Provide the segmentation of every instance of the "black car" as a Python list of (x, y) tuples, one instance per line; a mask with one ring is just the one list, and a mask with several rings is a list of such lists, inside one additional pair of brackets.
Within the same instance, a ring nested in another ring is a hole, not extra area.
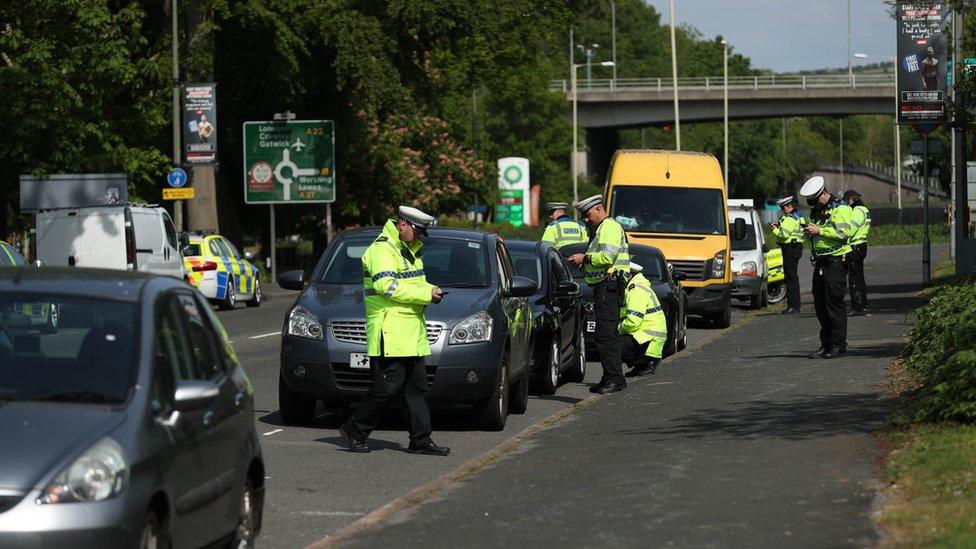
[(574, 282), (568, 263), (551, 244), (543, 242), (517, 241), (509, 240), (508, 245), (517, 275), (533, 280), (538, 286), (538, 290), (528, 299), (532, 310), (532, 382), (540, 393), (550, 395), (555, 393), (561, 378), (576, 382), (582, 382), (586, 372), (586, 352), (584, 311), (579, 282)]
[[(685, 277), (684, 273), (673, 269), (658, 248), (639, 244), (629, 244), (630, 260), (643, 266), (642, 274), (649, 280), (664, 309), (668, 325), (668, 337), (664, 350), (665, 357), (684, 349), (687, 343), (687, 296), (680, 283)], [(585, 285), (583, 272), (572, 264), (573, 277), (581, 284), (586, 314), (586, 346), (592, 353), (596, 351), (595, 338), (595, 317), (593, 313), (593, 289)], [(586, 253), (587, 243), (566, 246), (560, 249), (560, 253), (566, 257), (579, 253)]]
[[(531, 315), (527, 298), (536, 291), (536, 283), (515, 275), (507, 246), (498, 235), (478, 231), (432, 228), (421, 252), (427, 281), (449, 292), (440, 303), (427, 306), (425, 316), (432, 354), (425, 359), (430, 387), (428, 399), (432, 405), (473, 404), (485, 429), (502, 430), (509, 412), (524, 413), (528, 400), (528, 374)], [(307, 281), (303, 271), (290, 271), (278, 276), (282, 288), (303, 290), (284, 320), (278, 400), (283, 421), (290, 424), (311, 422), (317, 400), (329, 407), (344, 407), (359, 400), (373, 383), (366, 350), (365, 310), (361, 256), (381, 231), (376, 227), (344, 231), (331, 241)]]
[[(0, 271), (0, 434), (5, 442), (0, 447), (0, 547), (182, 547), (227, 544), (234, 547), (252, 547), (261, 523), (265, 474), (260, 445), (254, 424), (253, 389), (222, 326), (204, 297), (184, 282), (171, 277), (101, 269), (2, 267)], [(60, 318), (54, 329), (45, 330), (31, 322), (33, 310), (55, 307)]]

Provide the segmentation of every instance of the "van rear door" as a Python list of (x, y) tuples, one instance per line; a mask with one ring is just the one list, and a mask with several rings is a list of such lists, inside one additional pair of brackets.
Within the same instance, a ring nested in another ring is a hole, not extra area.
[(96, 207), (92, 208), (64, 209), (37, 213), (37, 257), (47, 265), (58, 266), (75, 266), (93, 268), (126, 269), (125, 237), (123, 208), (115, 207)]

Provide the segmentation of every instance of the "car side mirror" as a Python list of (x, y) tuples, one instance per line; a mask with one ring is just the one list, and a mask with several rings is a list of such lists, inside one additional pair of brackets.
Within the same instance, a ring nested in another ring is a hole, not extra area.
[(209, 381), (187, 380), (177, 381), (174, 398), (174, 407), (177, 411), (184, 412), (188, 412), (207, 407), (215, 401), (219, 394), (219, 388), (214, 383)]
[(565, 297), (578, 295), (580, 291), (580, 287), (578, 283), (571, 281), (559, 281), (554, 290), (554, 295), (558, 297)]
[(508, 294), (513, 297), (528, 297), (535, 293), (538, 288), (537, 284), (533, 281), (525, 277), (514, 276)]
[(278, 283), (281, 288), (286, 289), (300, 291), (304, 289), (305, 283), (305, 274), (303, 270), (289, 270), (278, 275)]
[(742, 240), (746, 238), (747, 230), (745, 220), (741, 218), (737, 218), (733, 224), (733, 240)]
[(188, 247), (190, 243), (189, 235), (184, 232), (180, 234), (178, 239), (180, 250), (182, 250)]
[(686, 273), (682, 271), (678, 270), (673, 270), (672, 272), (672, 276), (674, 280), (678, 281), (682, 281), (687, 279), (688, 277)]

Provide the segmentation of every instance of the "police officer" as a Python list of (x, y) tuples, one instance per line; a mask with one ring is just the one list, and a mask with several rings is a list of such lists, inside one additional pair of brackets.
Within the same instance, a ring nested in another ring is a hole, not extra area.
[(620, 310), (620, 320), (617, 331), (621, 336), (622, 358), (632, 369), (625, 377), (636, 377), (654, 373), (661, 360), (664, 346), (667, 339), (667, 324), (666, 317), (660, 302), (649, 281), (641, 274), (642, 266), (631, 261), (629, 280), (625, 294), (625, 304)]
[(777, 201), (784, 214), (779, 221), (772, 223), (773, 233), (777, 240), (782, 252), (788, 307), (781, 314), (794, 314), (800, 312), (801, 307), (798, 271), (798, 263), (802, 256), (804, 236), (803, 226), (807, 221), (798, 213), (793, 196), (788, 196)]
[(567, 259), (583, 269), (585, 282), (594, 288), (594, 312), (596, 319), (596, 342), (604, 373), (600, 383), (589, 390), (603, 394), (613, 393), (624, 389), (626, 385), (621, 363), (621, 345), (618, 331), (619, 309), (624, 302), (625, 281), (623, 277), (629, 273), (630, 261), (626, 236), (620, 224), (609, 216), (604, 207), (602, 195), (595, 195), (574, 204), (594, 233), (586, 252), (572, 255)]
[(390, 405), (401, 395), (406, 404), (410, 439), (408, 450), (413, 453), (447, 456), (451, 449), (435, 445), (431, 439), (431, 420), (426, 398), (428, 387), (424, 357), (431, 353), (427, 337), (424, 311), (427, 304), (440, 302), (443, 296), (441, 289), (426, 282), (423, 263), (420, 257), (421, 237), (427, 235), (427, 228), (435, 219), (415, 208), (400, 205), (396, 220), (388, 220), (380, 234), (365, 251), (362, 259), (366, 317), (367, 353), (369, 357), (373, 380), (372, 386), (351, 417), (339, 430), (352, 452), (370, 452), (365, 440), (377, 426)]
[(815, 176), (806, 181), (801, 188), (800, 193), (811, 207), (810, 222), (804, 226), (805, 233), (810, 237), (814, 264), (813, 293), (816, 313), (821, 325), (820, 335), (821, 347), (809, 355), (810, 358), (822, 357), (828, 359), (843, 357), (846, 353), (847, 319), (844, 301), (846, 291), (847, 275), (846, 261), (851, 251), (849, 242), (853, 212), (849, 205), (826, 191), (823, 177)]
[(585, 243), (587, 239), (584, 226), (570, 217), (567, 213), (568, 208), (568, 204), (561, 202), (548, 202), (547, 207), (549, 213), (550, 221), (544, 232), (542, 239), (543, 242), (550, 242), (558, 249), (571, 244)]
[(864, 316), (867, 296), (864, 274), (864, 263), (867, 253), (867, 240), (871, 223), (870, 212), (864, 205), (858, 192), (852, 189), (844, 192), (843, 199), (853, 208), (852, 223), (852, 233), (849, 243), (852, 249), (848, 263), (851, 306), (848, 316)]

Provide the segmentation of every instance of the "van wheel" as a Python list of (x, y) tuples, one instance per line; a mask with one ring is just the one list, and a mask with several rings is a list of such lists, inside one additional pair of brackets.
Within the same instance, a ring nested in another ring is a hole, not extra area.
[(509, 358), (507, 352), (502, 362), (499, 366), (495, 387), (491, 396), (483, 404), (480, 413), (480, 422), (482, 429), (492, 431), (500, 431), (504, 429), (507, 420), (508, 412), (509, 385), (508, 374)]
[(237, 298), (235, 288), (235, 283), (233, 277), (228, 277), (227, 286), (224, 299), (220, 301), (219, 307), (223, 310), (227, 310), (234, 309), (237, 302)]
[(287, 425), (302, 425), (311, 423), (313, 419), (315, 410), (316, 400), (297, 393), (288, 388), (281, 374), (279, 374), (278, 394), (279, 398), (279, 411), (283, 422)]
[(759, 295), (751, 296), (750, 299), (750, 309), (758, 309), (762, 308), (763, 298), (761, 292)]
[(246, 306), (250, 308), (255, 308), (260, 306), (263, 298), (260, 282), (257, 278), (254, 282), (254, 287), (252, 299), (246, 302)]
[(718, 315), (711, 318), (714, 327), (721, 329), (728, 328), (731, 324), (731, 317), (732, 313), (731, 308), (731, 299), (726, 302), (723, 312)]

